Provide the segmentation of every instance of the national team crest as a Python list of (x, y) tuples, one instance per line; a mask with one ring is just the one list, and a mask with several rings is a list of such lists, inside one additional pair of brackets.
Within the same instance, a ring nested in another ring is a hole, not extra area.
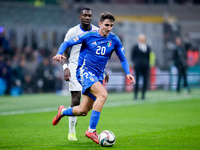
[(107, 44), (108, 47), (111, 47), (112, 43), (112, 41), (110, 39)]

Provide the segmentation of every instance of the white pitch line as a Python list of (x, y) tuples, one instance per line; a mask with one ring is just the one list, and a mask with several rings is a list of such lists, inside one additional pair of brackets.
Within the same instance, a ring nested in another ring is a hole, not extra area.
[(24, 110), (14, 111), (3, 112), (0, 112), (0, 116), (11, 115), (21, 114), (32, 113), (47, 112), (49, 112), (57, 110), (57, 107), (51, 107), (47, 108), (35, 109)]
[(122, 101), (106, 103), (104, 107), (116, 107), (120, 106), (135, 105), (146, 104), (150, 103), (154, 103), (169, 102), (181, 101), (190, 100), (188, 99), (192, 97), (186, 97), (188, 96), (182, 97), (175, 97), (177, 96), (173, 97), (164, 98), (164, 100), (159, 99), (161, 98), (155, 99), (150, 98), (152, 99), (150, 100), (140, 100), (134, 101), (136, 100), (124, 101), (122, 99)]
[[(135, 100), (124, 101), (122, 100), (123, 101), (113, 102), (109, 102), (109, 101), (105, 103), (104, 107), (116, 107), (121, 106), (136, 105), (152, 103), (169, 102), (179, 101), (190, 100), (188, 99), (192, 97), (190, 96), (180, 97), (175, 96), (173, 97), (168, 97), (162, 98), (165, 100), (161, 100), (161, 98), (156, 99), (152, 99), (152, 98), (148, 100), (149, 99), (142, 101), (143, 100), (138, 101), (140, 100), (135, 101)], [(33, 109), (26, 110), (12, 111), (4, 112), (0, 112), (0, 116), (13, 115), (21, 114), (34, 113), (47, 112), (56, 111), (57, 109), (57, 107), (48, 107), (50, 108)], [(192, 95), (193, 99), (194, 97)]]

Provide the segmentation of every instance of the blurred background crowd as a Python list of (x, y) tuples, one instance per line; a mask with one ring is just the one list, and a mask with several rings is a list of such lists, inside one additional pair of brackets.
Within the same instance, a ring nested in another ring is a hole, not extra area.
[[(200, 85), (200, 62), (199, 58), (200, 36), (200, 0), (0, 0), (0, 91), (0, 95), (16, 95), (24, 93), (33, 93), (60, 92), (64, 87), (62, 66), (58, 63), (52, 60), (52, 56), (56, 54), (59, 46), (63, 41), (65, 35), (69, 28), (79, 23), (78, 16), (80, 7), (88, 7), (92, 9), (94, 14), (92, 24), (97, 25), (100, 13), (104, 11), (108, 11), (114, 14), (117, 20), (114, 27), (113, 32), (120, 37), (126, 51), (126, 56), (132, 66), (130, 55), (132, 47), (137, 43), (137, 36), (142, 33), (147, 36), (147, 42), (151, 47), (153, 54), (150, 60), (151, 69), (149, 83), (153, 85), (150, 89), (154, 90), (161, 87), (173, 89), (173, 84), (177, 79), (172, 75), (178, 73), (174, 68), (173, 51), (175, 44), (175, 38), (178, 36), (182, 38), (187, 52), (187, 64), (189, 68), (188, 74), (190, 74), (189, 80), (189, 84)], [(132, 91), (134, 87), (126, 87), (123, 83), (127, 83), (122, 75), (122, 67), (118, 65), (116, 55), (112, 55), (107, 67), (110, 74), (110, 82), (106, 85), (108, 90), (124, 91)], [(134, 70), (131, 71), (134, 75)]]
[[(58, 63), (52, 60), (52, 56), (53, 52), (50, 53), (44, 49), (35, 49), (29, 46), (25, 46), (21, 48), (13, 46), (10, 43), (3, 35), (5, 32), (4, 30), (1, 34), (0, 45), (1, 43), (0, 56), (0, 72), (1, 82), (1, 88), (5, 88), (5, 94), (14, 94), (17, 92), (20, 94), (25, 93), (48, 92), (54, 92), (62, 89), (62, 70), (59, 69)], [(22, 88), (16, 88), (20, 86)], [(54, 54), (57, 52), (55, 50)], [(15, 93), (10, 93), (14, 91)]]

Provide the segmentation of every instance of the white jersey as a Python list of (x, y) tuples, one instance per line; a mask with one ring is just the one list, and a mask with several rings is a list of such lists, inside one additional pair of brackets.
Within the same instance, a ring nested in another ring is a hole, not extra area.
[[(64, 42), (65, 41), (67, 41), (72, 38), (84, 32), (87, 32), (83, 29), (82, 29), (80, 24), (76, 25), (76, 26), (69, 29), (65, 36)], [(69, 63), (73, 63), (76, 64), (77, 67), (79, 54), (81, 48), (81, 44), (77, 44), (79, 45), (74, 45), (71, 49), (69, 61)], [(90, 31), (93, 30), (98, 30), (98, 27), (97, 27), (93, 25), (91, 25), (92, 27)]]
[[(77, 44), (79, 45), (75, 45), (71, 47), (70, 57), (69, 60), (68, 58), (69, 62), (68, 66), (71, 74), (71, 78), (69, 84), (69, 91), (80, 91), (82, 90), (82, 86), (80, 84), (77, 80), (76, 75), (76, 69), (78, 64), (78, 60), (81, 47), (81, 44)], [(79, 24), (74, 27), (70, 28), (66, 34), (65, 37), (64, 41), (67, 41), (72, 38), (82, 33), (86, 32), (86, 31), (82, 29), (80, 24)], [(97, 27), (93, 25), (92, 26), (91, 30), (98, 30), (98, 27)]]

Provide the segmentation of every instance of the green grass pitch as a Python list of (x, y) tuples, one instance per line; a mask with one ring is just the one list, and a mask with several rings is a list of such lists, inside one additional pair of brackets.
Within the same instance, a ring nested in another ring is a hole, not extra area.
[(76, 127), (78, 141), (68, 141), (67, 137), (68, 133), (68, 117), (64, 117), (56, 126), (52, 126), (52, 119), (57, 113), (57, 107), (63, 103), (67, 108), (70, 103), (70, 96), (62, 96), (54, 94), (47, 94), (25, 95), (17, 97), (1, 96), (0, 99), (0, 149), (11, 150), (60, 150), (64, 149), (69, 150), (95, 150), (107, 149), (126, 150), (132, 150), (136, 149), (141, 150), (200, 150), (200, 98), (199, 89), (194, 89), (190, 95), (184, 93), (178, 94), (173, 91), (152, 91), (147, 93), (147, 99), (143, 101), (139, 100), (135, 101), (132, 93), (110, 93), (101, 114), (100, 120), (97, 129), (98, 134), (103, 130), (110, 130), (116, 135), (116, 142), (114, 146), (108, 148), (102, 147), (84, 136), (84, 134), (89, 124), (90, 114), (85, 117), (78, 117), (78, 124)]

